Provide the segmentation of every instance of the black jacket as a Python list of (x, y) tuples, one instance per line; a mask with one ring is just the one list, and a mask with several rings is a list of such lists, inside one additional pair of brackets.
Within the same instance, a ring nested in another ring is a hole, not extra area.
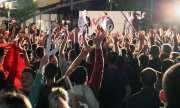
[(161, 102), (160, 103), (159, 95), (159, 91), (153, 87), (144, 87), (146, 88), (142, 88), (142, 90), (135, 94), (131, 96), (128, 100), (127, 104), (127, 108), (158, 108), (162, 106), (163, 106)]

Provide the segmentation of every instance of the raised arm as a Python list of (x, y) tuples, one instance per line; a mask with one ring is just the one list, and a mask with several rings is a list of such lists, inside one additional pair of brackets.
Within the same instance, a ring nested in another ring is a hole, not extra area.
[(69, 31), (65, 30), (65, 34), (64, 38), (60, 47), (59, 54), (60, 58), (65, 58), (65, 56), (64, 52), (65, 48), (68, 38), (68, 32)]
[(101, 30), (102, 31), (98, 31), (97, 35), (94, 38), (94, 42), (96, 50), (95, 51), (95, 61), (93, 70), (89, 83), (88, 83), (94, 94), (97, 99), (98, 99), (99, 92), (103, 76), (104, 66), (103, 52), (102, 49), (102, 42), (106, 35), (106, 33), (105, 32)]
[(114, 35), (113, 33), (114, 46), (115, 51), (119, 56), (119, 52), (118, 41), (118, 36), (116, 35), (119, 35), (115, 33)]
[(74, 38), (74, 46), (76, 54), (77, 55), (79, 55), (80, 51), (79, 41), (79, 37), (78, 34), (80, 30), (78, 29), (80, 28), (76, 28), (73, 30)]
[(38, 71), (37, 70), (37, 74), (33, 85), (32, 90), (31, 90), (29, 95), (28, 96), (29, 99), (33, 108), (35, 108), (36, 104), (38, 100), (39, 95), (41, 86), (41, 82), (42, 78), (43, 68), (48, 61), (48, 56), (44, 56), (41, 60), (40, 65), (40, 67)]
[(94, 47), (85, 47), (87, 48), (83, 48), (81, 52), (78, 56), (72, 63), (68, 69), (65, 74), (65, 76), (69, 76), (78, 65), (79, 67), (79, 65), (84, 57), (85, 56), (94, 49), (92, 48)]

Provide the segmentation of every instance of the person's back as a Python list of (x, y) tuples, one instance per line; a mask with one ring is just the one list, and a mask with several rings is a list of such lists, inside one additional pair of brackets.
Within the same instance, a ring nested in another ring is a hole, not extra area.
[(127, 75), (123, 70), (115, 69), (108, 69), (104, 71), (104, 75), (101, 87), (100, 94), (100, 104), (101, 108), (117, 108), (117, 107), (121, 108), (122, 106), (123, 101), (125, 94), (126, 90), (125, 92), (125, 86), (128, 85)]
[(143, 86), (143, 88), (137, 93), (131, 96), (128, 100), (127, 104), (127, 108), (159, 108), (161, 105), (161, 103), (159, 99), (159, 91), (154, 87), (155, 83), (157, 80), (157, 74), (155, 70), (151, 68), (147, 68), (143, 70), (141, 74), (141, 82)]
[(53, 86), (54, 87), (55, 87), (55, 83), (54, 80), (55, 82), (55, 77), (57, 73), (57, 66), (51, 63), (48, 63), (45, 68), (44, 74), (46, 81), (47, 82), (43, 85), (42, 86), (40, 92), (39, 98), (37, 103), (36, 108), (48, 108), (48, 97)]
[(115, 52), (111, 52), (107, 55), (108, 63), (108, 68), (104, 71), (104, 75), (100, 91), (100, 104), (101, 108), (122, 108), (122, 105), (123, 103), (126, 99), (129, 94), (130, 90), (127, 74), (122, 70), (118, 69), (117, 64), (118, 56)]

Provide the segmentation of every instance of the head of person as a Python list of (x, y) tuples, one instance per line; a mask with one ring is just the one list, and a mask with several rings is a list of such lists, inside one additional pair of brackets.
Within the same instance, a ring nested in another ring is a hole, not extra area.
[(86, 84), (88, 80), (88, 76), (87, 69), (86, 68), (82, 66), (78, 66), (73, 72), (70, 76), (70, 81), (71, 79), (72, 84), (81, 85)]
[(180, 63), (180, 56), (178, 57), (174, 60), (174, 64)]
[(0, 47), (0, 63), (3, 62), (4, 58), (4, 48)]
[(133, 44), (132, 44), (129, 46), (131, 53), (134, 53), (135, 49), (135, 45)]
[(83, 12), (83, 17), (86, 17), (87, 15), (87, 11), (85, 9)]
[(22, 73), (21, 82), (23, 89), (31, 89), (33, 85), (34, 79), (35, 81), (36, 74), (34, 70), (28, 67), (27, 67), (23, 69)]
[(176, 52), (172, 52), (170, 55), (170, 59), (174, 61), (176, 58), (180, 56), (180, 53)]
[(166, 53), (170, 56), (170, 55), (172, 51), (172, 47), (168, 44), (163, 44), (161, 48), (161, 52), (165, 52)]
[(36, 48), (36, 54), (38, 58), (42, 58), (44, 55), (44, 48), (39, 46), (39, 47)]
[(101, 17), (106, 17), (107, 16), (107, 12), (103, 12), (101, 15)]
[(6, 85), (1, 91), (1, 93), (5, 94), (6, 93), (10, 93), (8, 92), (13, 93), (21, 93), (21, 91), (19, 90), (20, 89), (12, 85)]
[(68, 101), (69, 101), (68, 94), (63, 88), (57, 87), (59, 88), (52, 88), (51, 93), (50, 93), (48, 98), (49, 102), (49, 107), (47, 108), (69, 108)]
[(166, 59), (162, 61), (162, 71), (163, 73), (169, 68), (173, 65), (174, 62), (172, 61), (174, 60)]
[(169, 55), (166, 53), (164, 52), (160, 54), (160, 60), (162, 61), (166, 59), (169, 59)]
[(144, 68), (146, 69), (142, 70), (140, 77), (140, 80), (144, 87), (145, 86), (149, 86), (153, 87), (157, 81), (158, 78), (157, 73), (154, 69), (150, 68)]
[(107, 55), (107, 61), (109, 65), (117, 65), (118, 59), (118, 54), (115, 52), (109, 52)]
[(3, 94), (3, 96), (1, 96), (0, 101), (0, 108), (32, 108), (32, 107), (29, 101), (26, 96), (22, 95), (23, 94), (13, 93), (6, 93), (8, 94)]
[(57, 65), (56, 65), (52, 63), (48, 63), (45, 67), (44, 71), (44, 75), (47, 81), (48, 80), (54, 80), (57, 74), (58, 70)]
[(165, 108), (180, 108), (180, 101), (179, 103), (180, 97), (180, 71), (179, 73), (180, 68), (180, 64), (179, 63), (175, 65), (174, 65), (168, 69), (165, 73), (163, 77), (162, 84), (162, 90), (160, 92), (160, 99), (163, 104), (164, 104)]
[(126, 57), (127, 54), (127, 50), (124, 48), (121, 49), (122, 55), (124, 57)]
[(149, 63), (149, 59), (148, 56), (147, 56), (143, 54), (139, 55), (139, 65), (142, 69), (148, 67)]
[(36, 29), (36, 23), (31, 23), (31, 27), (33, 30)]
[(51, 55), (49, 58), (49, 62), (54, 64), (57, 65), (58, 64), (58, 60), (56, 56), (55, 55)]
[(68, 53), (68, 61), (72, 61), (70, 62), (74, 61), (75, 57), (76, 59), (76, 54), (74, 49), (71, 49)]
[(159, 46), (155, 45), (154, 45), (150, 47), (149, 54), (153, 57), (159, 57), (160, 51), (160, 50)]

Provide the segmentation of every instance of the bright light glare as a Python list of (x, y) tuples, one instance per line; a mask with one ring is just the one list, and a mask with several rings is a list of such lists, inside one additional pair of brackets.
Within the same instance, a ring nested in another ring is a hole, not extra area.
[(0, 3), (7, 1), (8, 0), (0, 0)]
[(180, 7), (178, 5), (175, 9), (175, 14), (176, 12), (179, 16), (180, 14)]

